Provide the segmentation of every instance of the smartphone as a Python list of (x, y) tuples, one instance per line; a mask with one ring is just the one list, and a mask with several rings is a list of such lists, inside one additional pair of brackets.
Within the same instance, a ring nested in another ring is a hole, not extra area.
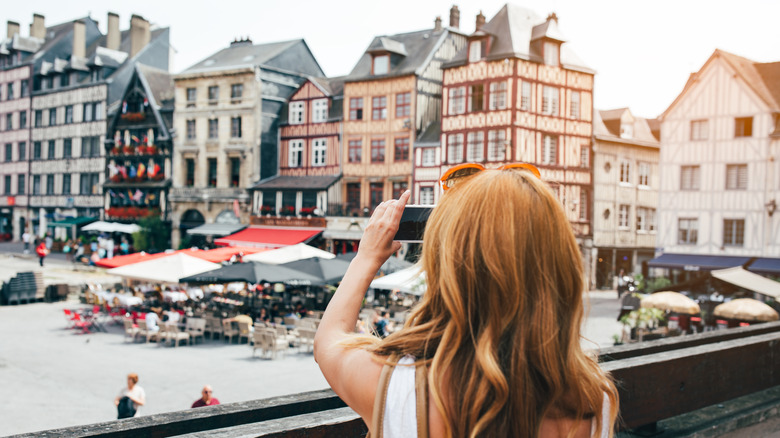
[(406, 205), (396, 234), (394, 240), (402, 242), (422, 242), (425, 228), (428, 218), (433, 208), (433, 205)]

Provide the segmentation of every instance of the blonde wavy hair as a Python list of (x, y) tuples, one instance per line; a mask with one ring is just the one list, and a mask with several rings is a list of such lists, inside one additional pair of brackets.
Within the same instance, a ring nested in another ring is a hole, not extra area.
[[(583, 271), (580, 252), (562, 206), (547, 185), (528, 172), (512, 170), (480, 172), (448, 191), (433, 211), (426, 227), (421, 262), (427, 281), (427, 290), (421, 302), (411, 313), (403, 328), (384, 339), (363, 346), (379, 356), (411, 355), (429, 366), (432, 375), (431, 390), (435, 404), (444, 419), (447, 436), (466, 437), (538, 437), (543, 419), (595, 419), (597, 437), (604, 427), (613, 430), (618, 406), (617, 391), (611, 379), (580, 347), (580, 328), (583, 317)], [(608, 425), (603, 423), (601, 412), (606, 397), (609, 401)], [(575, 425), (567, 436), (575, 436)]]

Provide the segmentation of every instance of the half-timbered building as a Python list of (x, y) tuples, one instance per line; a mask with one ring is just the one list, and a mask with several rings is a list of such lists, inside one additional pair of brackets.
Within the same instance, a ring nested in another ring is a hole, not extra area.
[(676, 273), (709, 269), (700, 256), (718, 256), (722, 267), (744, 265), (750, 262), (749, 269), (780, 276), (780, 215), (775, 215), (780, 199), (780, 77), (780, 62), (760, 63), (717, 49), (699, 71), (691, 74), (683, 90), (661, 116), (661, 146), (660, 162), (662, 179), (660, 189), (658, 251), (664, 254), (651, 262), (651, 266), (673, 269)]

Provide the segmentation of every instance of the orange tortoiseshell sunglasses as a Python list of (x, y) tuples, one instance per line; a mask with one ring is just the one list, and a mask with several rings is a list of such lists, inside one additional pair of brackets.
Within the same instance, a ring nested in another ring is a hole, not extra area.
[(495, 169), (489, 169), (478, 163), (465, 163), (451, 168), (444, 173), (444, 175), (439, 179), (443, 190), (448, 190), (458, 183), (462, 179), (473, 175), (484, 170), (522, 170), (529, 171), (537, 177), (541, 179), (540, 171), (534, 165), (526, 163), (515, 163), (507, 164)]

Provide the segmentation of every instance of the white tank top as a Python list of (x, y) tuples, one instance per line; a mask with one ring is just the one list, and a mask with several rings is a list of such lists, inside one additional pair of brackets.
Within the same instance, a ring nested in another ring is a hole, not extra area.
[[(414, 357), (406, 356), (399, 360), (393, 371), (388, 385), (384, 412), (383, 433), (383, 438), (408, 438), (417, 436), (416, 402)], [(607, 425), (610, 407), (609, 399), (605, 393), (602, 414), (602, 424)], [(609, 438), (609, 431), (608, 427), (603, 427), (599, 438)], [(592, 426), (592, 437), (595, 432), (595, 421)]]

